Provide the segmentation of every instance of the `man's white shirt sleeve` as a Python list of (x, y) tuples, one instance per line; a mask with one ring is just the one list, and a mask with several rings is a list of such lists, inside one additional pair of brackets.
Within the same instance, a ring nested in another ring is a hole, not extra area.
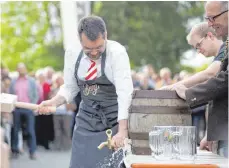
[(118, 97), (117, 102), (118, 100), (118, 120), (127, 119), (128, 119), (129, 115), (129, 114), (128, 110), (131, 104), (133, 89), (133, 85), (131, 76), (131, 72), (129, 58), (125, 48), (124, 47), (120, 45), (120, 47), (117, 47), (114, 52), (111, 53), (112, 55), (111, 61), (114, 84), (116, 88), (116, 92)]

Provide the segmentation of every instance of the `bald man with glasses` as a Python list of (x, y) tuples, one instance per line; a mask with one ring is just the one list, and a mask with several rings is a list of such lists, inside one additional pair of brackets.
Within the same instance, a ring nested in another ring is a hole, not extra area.
[(206, 11), (205, 16), (206, 14), (205, 19), (208, 21), (208, 25), (213, 28), (215, 29), (217, 35), (220, 36), (225, 36), (225, 34), (228, 34), (228, 2), (226, 1), (209, 1), (208, 3), (207, 1), (205, 8)]

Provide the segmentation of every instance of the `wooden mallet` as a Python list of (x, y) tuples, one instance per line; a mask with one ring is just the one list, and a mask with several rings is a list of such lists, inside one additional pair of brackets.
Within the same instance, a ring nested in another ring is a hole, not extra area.
[[(37, 110), (38, 106), (37, 104), (27, 103), (23, 102), (19, 102), (17, 101), (17, 97), (16, 95), (1, 93), (0, 99), (1, 111), (2, 112), (9, 112), (9, 113), (13, 111), (15, 107), (19, 108), (23, 108), (33, 110)], [(50, 106), (49, 108), (50, 113), (54, 113), (56, 111), (56, 107), (54, 106)]]

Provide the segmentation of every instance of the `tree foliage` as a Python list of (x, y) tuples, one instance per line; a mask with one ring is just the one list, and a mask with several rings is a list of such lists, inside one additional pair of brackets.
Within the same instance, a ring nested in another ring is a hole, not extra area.
[(140, 66), (141, 64), (150, 63), (157, 69), (164, 67), (168, 67), (175, 71), (179, 71), (181, 68), (180, 63), (180, 59), (184, 51), (190, 48), (186, 41), (187, 29), (187, 20), (203, 16), (203, 3), (197, 2), (183, 2), (183, 3), (172, 1), (174, 2), (158, 1), (150, 2), (132, 1), (134, 2), (129, 1), (109, 2), (104, 1), (102, 2), (95, 2), (93, 5), (93, 13), (102, 17), (103, 17), (107, 24), (108, 34), (109, 39), (115, 40), (126, 46), (129, 56), (133, 66)]
[(53, 65), (57, 69), (63, 68), (63, 55), (62, 38), (58, 41), (52, 40), (48, 40), (46, 36), (52, 34), (52, 25), (50, 21), (50, 6), (58, 8), (59, 3), (53, 2), (33, 2), (35, 1), (28, 2), (19, 1), (15, 2), (6, 2), (1, 4), (1, 59), (3, 64), (7, 65), (10, 70), (15, 70), (16, 64), (20, 62), (24, 62), (27, 66), (29, 70), (35, 70), (42, 67), (49, 65)]
[[(92, 13), (103, 17), (107, 25), (109, 39), (116, 40), (126, 47), (129, 55), (132, 67), (139, 66), (143, 64), (150, 63), (157, 69), (164, 67), (170, 67), (174, 73), (181, 69), (180, 60), (182, 55), (189, 47), (186, 41), (187, 29), (187, 23), (191, 20), (202, 17), (203, 13), (203, 2), (187, 2), (181, 1), (180, 2), (156, 1), (152, 2), (148, 1), (109, 1), (100, 1), (96, 2), (92, 2)], [(63, 68), (63, 56), (64, 52), (62, 42), (62, 35), (61, 31), (56, 35), (56, 28), (61, 29), (60, 18), (60, 6), (59, 2), (53, 1), (19, 1), (11, 2), (7, 2), (1, 3), (1, 57), (2, 63), (8, 66), (11, 70), (15, 70), (17, 62), (25, 62), (29, 70), (34, 70), (51, 64), (55, 69), (60, 70)], [(57, 14), (55, 17), (57, 24), (53, 24), (53, 20), (51, 11), (51, 7), (57, 9)], [(54, 38), (58, 35), (60, 38)]]

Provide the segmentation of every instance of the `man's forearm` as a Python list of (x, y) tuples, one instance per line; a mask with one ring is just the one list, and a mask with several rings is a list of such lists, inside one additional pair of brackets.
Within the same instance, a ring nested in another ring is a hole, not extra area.
[(183, 80), (177, 83), (180, 83), (184, 85), (188, 88), (201, 83), (207, 81), (211, 76), (208, 74), (204, 72), (200, 72), (192, 76), (187, 79)]
[(202, 71), (195, 74), (189, 78), (185, 80), (181, 81), (181, 84), (185, 85), (187, 88), (188, 86), (188, 88), (201, 83), (206, 81), (215, 76), (219, 72), (221, 63), (220, 61), (214, 61), (214, 62), (210, 64), (208, 68)]
[(117, 121), (119, 122), (119, 131), (126, 130), (128, 130), (128, 120), (126, 119), (121, 120)]
[(58, 107), (59, 106), (67, 103), (66, 102), (66, 101), (64, 97), (60, 95), (57, 94), (57, 95), (50, 100), (51, 101), (52, 101), (54, 105)]

